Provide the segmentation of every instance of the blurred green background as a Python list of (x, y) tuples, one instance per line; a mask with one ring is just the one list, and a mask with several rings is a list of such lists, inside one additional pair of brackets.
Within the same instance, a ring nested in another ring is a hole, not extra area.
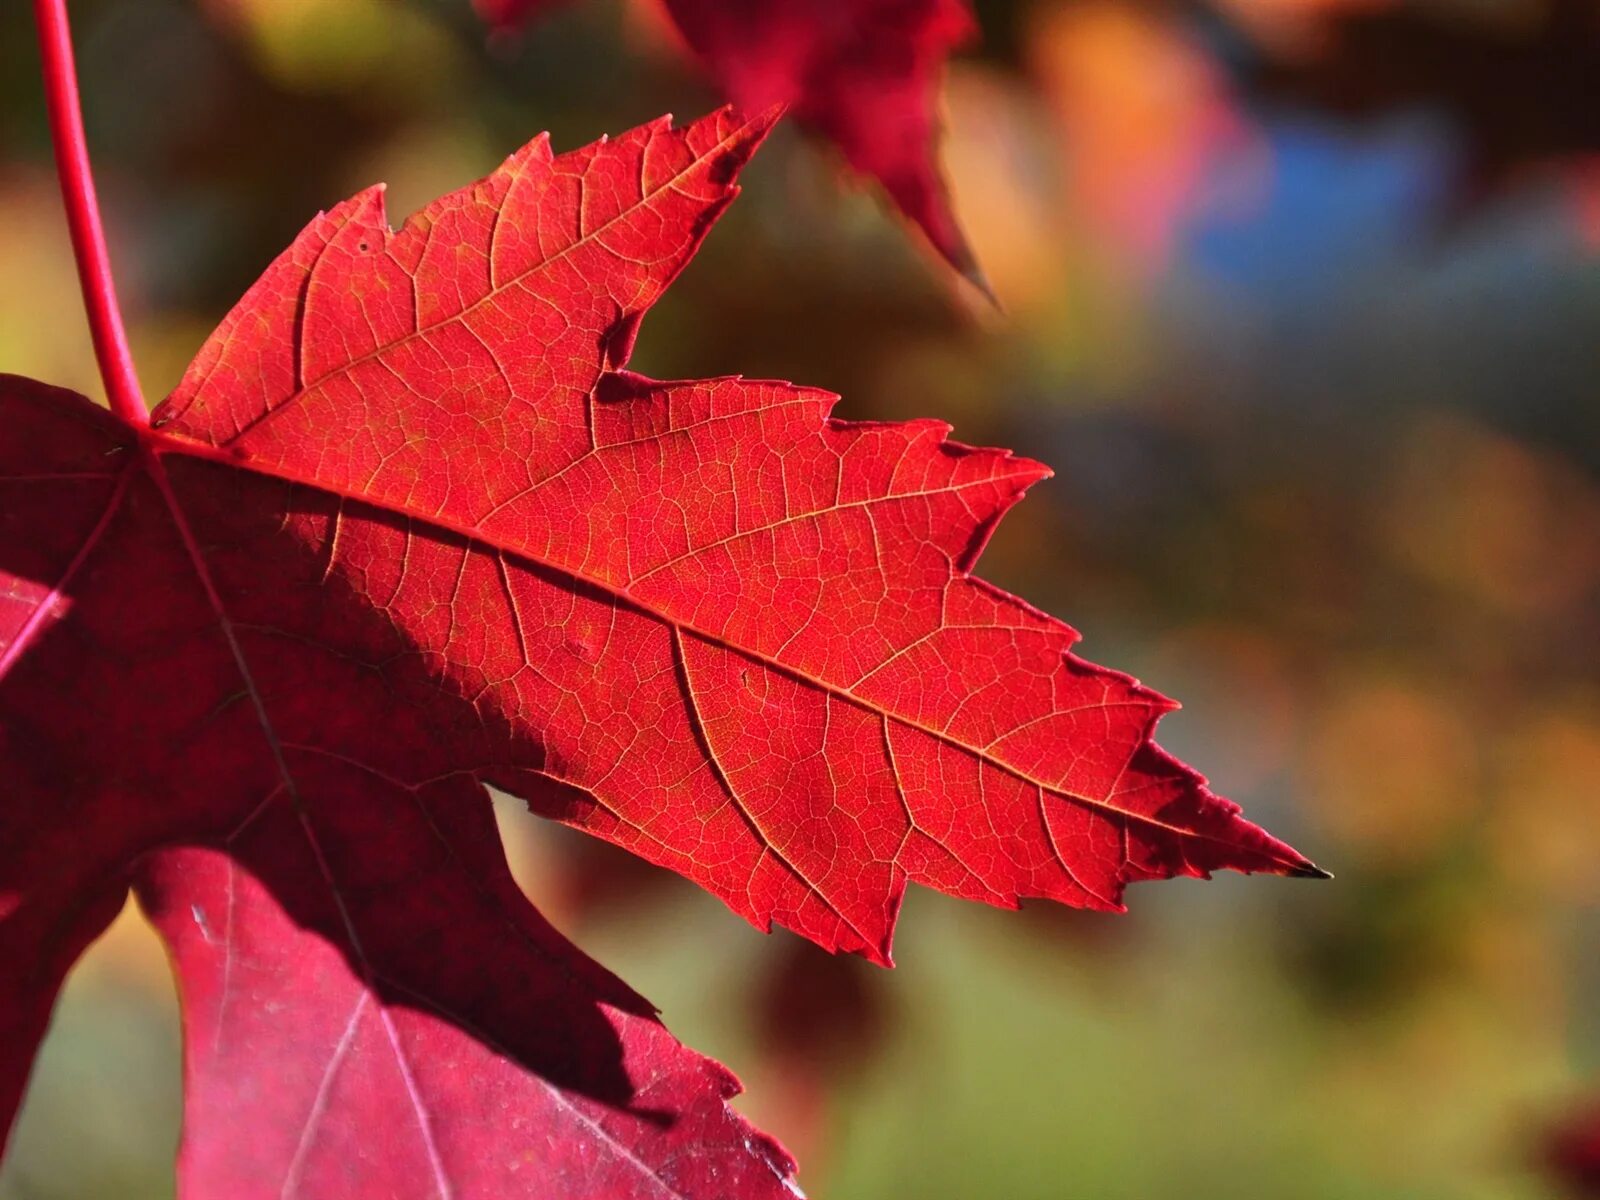
[[(1161, 739), (1265, 824), (1338, 874), (1332, 884), (1232, 877), (1133, 889), (1126, 918), (1033, 906), (1013, 915), (912, 892), (890, 973), (757, 933), (685, 883), (501, 805), (518, 876), (559, 927), (661, 1006), (671, 1029), (745, 1078), (744, 1110), (798, 1152), (814, 1197), (1510, 1200), (1563, 1194), (1546, 1162), (1546, 1132), (1600, 1085), (1600, 290), (1600, 12), (1590, 0), (995, 0), (977, 5), (985, 40), (950, 71), (944, 158), (958, 209), (1005, 312), (960, 289), (820, 143), (783, 129), (747, 170), (745, 194), (643, 329), (633, 366), (654, 376), (773, 375), (841, 392), (841, 416), (946, 418), (964, 441), (1010, 446), (1057, 469), (1001, 527), (983, 572), (1081, 628), (1085, 652), (1185, 700)], [(668, 111), (691, 117), (719, 103), (646, 0), (577, 2), (517, 39), (487, 39), (463, 0), (79, 0), (74, 5), (89, 133), (146, 392), (163, 395), (219, 316), (312, 214), (376, 179), (388, 181), (391, 219), (482, 174), (540, 129), (568, 149)], [(160, 949), (129, 911), (71, 976), (0, 1179), (5, 1199), (169, 1196), (180, 1104), (177, 1014)], [(55, 190), (26, 5), (0, 10), (0, 367), (100, 395)]]

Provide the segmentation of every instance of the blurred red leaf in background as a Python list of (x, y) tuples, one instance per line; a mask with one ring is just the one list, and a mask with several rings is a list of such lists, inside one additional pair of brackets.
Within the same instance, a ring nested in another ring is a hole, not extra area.
[(1546, 1160), (1552, 1174), (1576, 1197), (1600, 1197), (1600, 1100), (1592, 1100), (1586, 1104), (1578, 1107), (1551, 1131), (1546, 1146)]
[[(737, 105), (755, 111), (776, 104), (790, 105), (797, 117), (835, 144), (854, 169), (878, 179), (900, 210), (923, 231), (936, 251), (973, 283), (986, 288), (976, 261), (952, 213), (937, 161), (939, 84), (950, 52), (975, 37), (978, 29), (965, 0), (715, 0), (661, 0), (677, 28), (723, 92)], [(499, 28), (514, 28), (561, 0), (474, 0), (482, 17)]]

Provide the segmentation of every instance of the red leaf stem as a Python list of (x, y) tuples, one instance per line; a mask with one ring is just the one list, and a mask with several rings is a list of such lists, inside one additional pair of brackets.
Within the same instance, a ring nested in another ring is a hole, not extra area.
[(97, 361), (112, 411), (135, 428), (148, 426), (149, 416), (133, 363), (115, 290), (99, 206), (87, 150), (66, 0), (33, 0), (51, 136), (86, 311)]

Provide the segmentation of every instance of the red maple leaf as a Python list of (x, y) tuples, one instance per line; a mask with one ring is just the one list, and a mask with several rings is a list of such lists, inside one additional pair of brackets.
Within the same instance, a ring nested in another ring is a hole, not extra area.
[(10, 1117), (62, 975), (134, 888), (171, 947), (184, 1001), (187, 1108), (180, 1171), (189, 1194), (775, 1196), (792, 1189), (788, 1156), (727, 1110), (733, 1078), (671, 1040), (643, 1001), (545, 925), (509, 880), (488, 809), (486, 782), (696, 880), (761, 927), (776, 919), (822, 944), (888, 961), (892, 925), (907, 881), (1010, 907), (1023, 895), (1116, 909), (1126, 882), (1220, 869), (1316, 874), (1305, 858), (1252, 825), (1149, 739), (1170, 701), (1070, 654), (1074, 631), (968, 574), (996, 520), (1045, 469), (1005, 453), (952, 444), (939, 422), (849, 424), (826, 416), (834, 397), (786, 384), (725, 379), (658, 384), (623, 369), (639, 322), (735, 194), (734, 177), (772, 122), (723, 111), (675, 131), (663, 120), (557, 158), (539, 138), (486, 179), (435, 202), (391, 233), (375, 188), (316, 218), (227, 317), (146, 429), (74, 395), (8, 376), (0, 389), (0, 716), (0, 1103)]
[[(797, 117), (832, 141), (855, 169), (879, 180), (901, 211), (922, 230), (938, 253), (978, 286), (987, 287), (953, 213), (936, 159), (939, 125), (938, 92), (946, 60), (955, 48), (974, 38), (978, 29), (965, 0), (662, 0), (675, 25), (721, 89), (735, 103), (754, 112), (775, 104), (791, 105)], [(484, 19), (501, 28), (516, 27), (560, 0), (474, 0)]]

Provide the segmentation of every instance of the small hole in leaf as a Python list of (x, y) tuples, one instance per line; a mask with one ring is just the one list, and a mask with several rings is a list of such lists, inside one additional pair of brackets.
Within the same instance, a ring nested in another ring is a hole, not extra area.
[(365, 241), (359, 242), (359, 249), (362, 253), (368, 251), (370, 245)]

